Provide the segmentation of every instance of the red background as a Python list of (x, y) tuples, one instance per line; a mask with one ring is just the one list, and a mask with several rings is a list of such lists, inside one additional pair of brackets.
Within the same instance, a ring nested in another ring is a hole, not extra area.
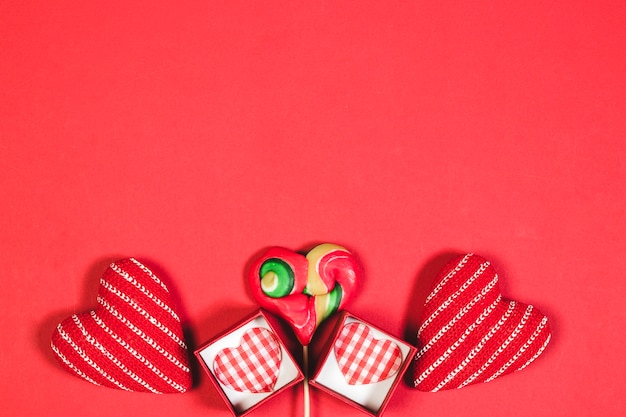
[[(492, 260), (500, 274), (503, 296), (536, 305), (550, 317), (554, 338), (545, 353), (527, 369), (493, 382), (435, 394), (417, 392), (402, 384), (390, 402), (385, 416), (623, 415), (625, 411), (624, 366), (625, 224), (626, 3), (620, 1), (428, 2), (183, 2), (4, 2), (0, 7), (0, 159), (1, 303), (0, 390), (4, 415), (140, 415), (225, 416), (229, 413), (205, 375), (188, 394), (159, 396), (129, 393), (93, 386), (60, 370), (48, 346), (53, 328), (64, 316), (94, 307), (99, 275), (114, 259), (136, 255), (171, 281), (197, 345), (256, 309), (243, 277), (251, 256), (270, 244), (302, 249), (324, 240), (346, 245), (360, 256), (367, 276), (351, 312), (412, 342), (425, 291), (437, 270), (455, 254), (472, 251)], [(302, 399), (299, 387), (255, 411), (253, 415), (300, 415)], [(313, 392), (313, 416), (360, 413), (325, 394)]]

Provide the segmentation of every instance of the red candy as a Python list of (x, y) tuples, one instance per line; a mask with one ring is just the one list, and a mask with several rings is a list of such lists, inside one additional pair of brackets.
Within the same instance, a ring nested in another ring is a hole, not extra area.
[(313, 248), (306, 256), (281, 247), (271, 247), (254, 262), (248, 277), (253, 296), (261, 307), (281, 316), (290, 324), (302, 345), (308, 345), (318, 325), (326, 318), (346, 305), (354, 295), (360, 275), (359, 267), (353, 255), (342, 246), (326, 243)]

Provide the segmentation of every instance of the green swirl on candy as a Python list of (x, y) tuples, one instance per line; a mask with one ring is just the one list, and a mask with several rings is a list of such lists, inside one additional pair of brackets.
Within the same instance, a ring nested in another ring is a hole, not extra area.
[(261, 266), (260, 270), (261, 284), (262, 291), (268, 296), (274, 298), (280, 298), (290, 294), (294, 286), (294, 273), (289, 264), (282, 260), (277, 258), (269, 258)]
[(326, 297), (326, 307), (323, 315), (322, 320), (324, 320), (337, 311), (340, 305), (342, 299), (343, 293), (341, 286), (337, 282), (333, 289)]

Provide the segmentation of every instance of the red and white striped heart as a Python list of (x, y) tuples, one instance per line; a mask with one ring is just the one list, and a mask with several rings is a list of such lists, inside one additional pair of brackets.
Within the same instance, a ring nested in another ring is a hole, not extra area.
[(280, 369), (282, 354), (280, 344), (269, 330), (265, 328), (252, 328), (244, 333), (239, 346), (235, 348), (226, 348), (217, 354), (214, 361), (214, 373), (217, 378), (224, 386), (240, 392), (260, 393), (272, 392), (277, 381)]
[(131, 258), (114, 262), (104, 273), (101, 279), (97, 298), (98, 306), (93, 311), (68, 317), (58, 325), (52, 337), (51, 346), (57, 360), (70, 373), (96, 385), (138, 392), (165, 393), (181, 393), (190, 389), (192, 382), (186, 345), (184, 339), (180, 319), (174, 310), (170, 294), (165, 284), (151, 271), (137, 260)]
[(402, 362), (402, 354), (397, 344), (390, 340), (376, 340), (367, 326), (361, 323), (352, 322), (343, 327), (334, 345), (335, 354), (339, 368), (347, 383), (351, 385), (361, 385), (375, 383), (394, 376), (398, 371)]
[(502, 300), (498, 284), (498, 275), (489, 261), (471, 253), (450, 261), (439, 274), (426, 301), (418, 337), (419, 348), (414, 365), (414, 386), (420, 390), (433, 392), (446, 389), (461, 388), (471, 384), (491, 381), (499, 377), (524, 368), (536, 359), (545, 349), (551, 336), (548, 320), (537, 308), (519, 302)]

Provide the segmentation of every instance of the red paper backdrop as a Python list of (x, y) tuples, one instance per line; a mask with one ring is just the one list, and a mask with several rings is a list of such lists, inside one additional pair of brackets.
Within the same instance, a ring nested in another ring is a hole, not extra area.
[[(272, 244), (300, 249), (325, 240), (347, 245), (361, 257), (366, 274), (362, 290), (350, 311), (413, 343), (421, 301), (434, 274), (453, 255), (471, 250), (491, 259), (500, 273), (503, 296), (535, 304), (551, 318), (554, 337), (545, 354), (525, 370), (490, 383), (434, 394), (417, 392), (401, 384), (389, 405), (385, 416), (531, 416), (624, 415), (624, 366), (625, 225), (626, 2), (616, 1), (433, 2), (125, 2), (4, 2), (0, 7), (0, 220), (2, 266), (0, 376), (3, 415), (144, 415), (225, 416), (229, 413), (205, 375), (190, 394), (161, 396), (129, 393), (93, 386), (60, 370), (48, 346), (52, 329), (65, 315), (94, 307), (99, 275), (112, 259), (134, 255), (152, 265), (172, 283), (196, 344), (202, 343), (256, 308), (242, 278), (247, 264), (260, 249)], [(263, 406), (254, 415), (301, 415), (302, 396), (298, 388)], [(358, 411), (323, 393), (313, 392), (313, 415), (359, 415)]]

